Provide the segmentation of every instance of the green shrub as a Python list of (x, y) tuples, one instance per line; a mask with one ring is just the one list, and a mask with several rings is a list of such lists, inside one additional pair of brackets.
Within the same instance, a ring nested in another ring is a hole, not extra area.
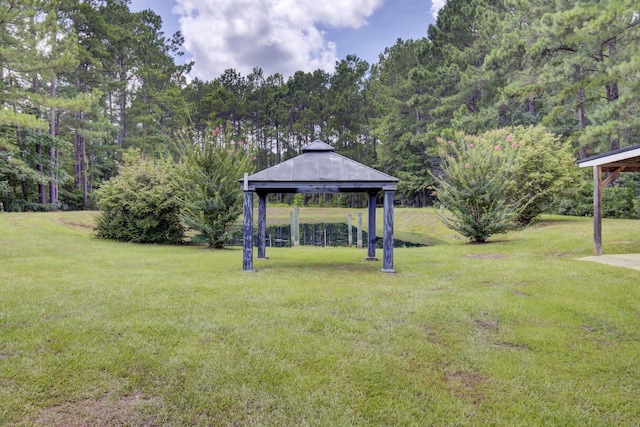
[[(623, 173), (615, 180), (613, 184), (603, 189), (602, 198), (603, 218), (609, 218), (640, 219), (640, 203), (639, 188), (640, 186), (637, 173)], [(578, 190), (574, 194), (566, 196), (558, 201), (555, 206), (556, 212), (564, 215), (581, 216), (593, 216), (593, 180), (591, 170), (585, 172), (582, 183)]]
[(180, 221), (180, 206), (176, 194), (176, 188), (171, 177), (171, 164), (167, 162), (156, 162), (135, 152), (125, 155), (124, 165), (118, 167), (118, 175), (103, 184), (96, 194), (97, 205), (101, 212), (97, 220), (96, 228), (98, 236), (116, 240), (140, 243), (180, 243), (183, 238), (184, 229)]
[(232, 233), (232, 226), (243, 210), (243, 193), (238, 182), (245, 172), (250, 173), (254, 170), (254, 159), (245, 143), (241, 141), (233, 142), (229, 133), (216, 128), (204, 142), (182, 142), (183, 159), (176, 171), (175, 178), (177, 185), (181, 188), (180, 201), (182, 206), (181, 217), (187, 227), (199, 233), (195, 240), (207, 242), (211, 247), (222, 248), (230, 242)]
[(503, 145), (517, 148), (517, 160), (508, 172), (509, 185), (505, 194), (507, 201), (515, 206), (519, 206), (517, 221), (522, 225), (529, 225), (559, 196), (575, 193), (579, 180), (579, 171), (568, 144), (563, 142), (540, 126), (526, 128), (522, 126), (510, 129), (505, 128), (488, 131), (480, 136), (485, 140), (489, 146)]

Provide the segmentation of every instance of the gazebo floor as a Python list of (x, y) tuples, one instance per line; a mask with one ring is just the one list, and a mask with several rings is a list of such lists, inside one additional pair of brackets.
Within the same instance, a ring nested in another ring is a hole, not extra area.
[(612, 254), (614, 255), (608, 255), (592, 256), (580, 258), (578, 260), (595, 262), (608, 265), (623, 267), (640, 270), (640, 254)]

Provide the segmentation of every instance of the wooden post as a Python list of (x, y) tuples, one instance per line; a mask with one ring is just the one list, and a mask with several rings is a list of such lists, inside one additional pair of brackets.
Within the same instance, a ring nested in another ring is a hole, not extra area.
[(295, 246), (295, 214), (292, 210), (290, 213), (290, 245), (291, 247)]
[(593, 170), (594, 192), (594, 255), (598, 256), (602, 255), (602, 171), (601, 166), (595, 165)]
[(350, 214), (348, 214), (348, 247), (352, 247), (353, 246), (353, 242), (352, 223), (352, 215)]
[(384, 222), (383, 245), (383, 267), (382, 272), (389, 273), (395, 273), (393, 266), (393, 249), (394, 239), (393, 235), (394, 231), (394, 191), (385, 191), (384, 198)]
[(326, 224), (323, 224), (324, 241), (323, 246), (324, 247), (328, 246), (327, 245), (327, 229)]
[(363, 238), (362, 227), (362, 213), (358, 213), (357, 216), (358, 220), (357, 225), (358, 223), (357, 234), (357, 246), (358, 250), (363, 248), (363, 244), (362, 242)]
[[(244, 191), (244, 216), (243, 239), (243, 271), (249, 272), (253, 272), (253, 205), (253, 192), (249, 191)], [(245, 179), (245, 188), (247, 188), (246, 183)]]
[(376, 261), (378, 260), (375, 255), (376, 245), (376, 203), (377, 193), (369, 193), (368, 214), (368, 255), (366, 259)]
[(300, 244), (299, 220), (299, 206), (294, 206), (294, 207), (292, 223), (292, 246), (299, 246)]
[(267, 193), (258, 193), (259, 202), (258, 211), (258, 237), (257, 235), (258, 243), (258, 259), (266, 259), (266, 203)]

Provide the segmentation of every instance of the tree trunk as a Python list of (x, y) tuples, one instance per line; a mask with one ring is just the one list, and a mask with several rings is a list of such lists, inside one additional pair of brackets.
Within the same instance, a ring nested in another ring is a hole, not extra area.
[[(56, 169), (57, 161), (57, 151), (54, 144), (49, 149), (49, 158), (50, 162), (49, 171), (49, 201), (54, 207), (58, 200), (57, 195), (58, 190)], [(56, 120), (57, 112), (55, 107), (51, 107), (50, 112), (50, 136), (54, 138), (56, 137)], [(52, 99), (56, 97), (57, 82), (57, 78), (55, 78), (51, 81), (50, 96)]]
[(470, 110), (471, 112), (476, 113), (478, 112), (478, 108), (477, 108), (475, 96), (472, 96), (470, 100), (470, 105), (469, 103)]
[[(39, 205), (45, 205), (46, 203), (45, 185), (42, 181), (42, 177), (44, 174), (44, 170), (42, 162), (42, 145), (38, 142), (36, 145), (36, 152), (37, 164), (36, 168), (39, 173), (38, 189), (39, 199)], [(38, 85), (38, 81), (36, 76), (32, 80), (32, 89), (34, 93), (37, 91)]]
[(535, 120), (535, 96), (533, 95), (529, 95), (528, 105), (529, 107), (529, 112), (530, 118), (532, 121)]
[(88, 188), (87, 181), (87, 176), (86, 153), (86, 141), (83, 136), (81, 139), (81, 176), (83, 199), (83, 208), (85, 211), (88, 207), (87, 194)]
[(127, 135), (126, 116), (125, 112), (126, 108), (126, 93), (127, 89), (126, 72), (124, 69), (124, 61), (120, 57), (118, 62), (120, 69), (120, 78), (121, 90), (119, 99), (120, 115), (120, 130), (118, 136), (118, 143), (123, 147), (125, 146)]
[[(579, 131), (584, 131), (585, 127), (585, 118), (584, 95), (584, 89), (580, 88), (578, 91), (578, 111)], [(581, 141), (580, 144), (580, 158), (586, 158), (586, 148)]]
[[(147, 121), (143, 119), (142, 124), (142, 138), (144, 142), (146, 140), (147, 132)], [(143, 104), (145, 107), (145, 113), (147, 113), (149, 101), (148, 100), (148, 95), (146, 91), (146, 89), (143, 95)]]
[[(16, 126), (16, 134), (18, 149), (19, 147), (21, 153), (23, 148), (22, 134), (20, 126)], [(26, 179), (22, 178), (21, 181), (21, 187), (24, 200), (28, 200), (28, 189)]]
[[(607, 83), (605, 88), (606, 94), (607, 103), (615, 102), (619, 96), (619, 90), (618, 83), (615, 81)], [(618, 130), (615, 130), (613, 135), (610, 136), (609, 147), (611, 152), (620, 148), (620, 135)], [(610, 42), (608, 47), (609, 53), (609, 59), (613, 56), (616, 46), (616, 38), (614, 37)], [(618, 115), (615, 109), (613, 113), (613, 118), (617, 119)]]

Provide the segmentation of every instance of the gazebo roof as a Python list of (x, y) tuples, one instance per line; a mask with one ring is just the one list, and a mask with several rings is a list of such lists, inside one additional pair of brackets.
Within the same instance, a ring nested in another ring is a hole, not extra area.
[(600, 166), (603, 172), (614, 172), (618, 170), (628, 172), (640, 172), (640, 145), (631, 146), (609, 152), (593, 156), (576, 161), (579, 167), (585, 167)]
[(397, 189), (398, 178), (388, 175), (336, 153), (334, 147), (320, 140), (316, 140), (302, 149), (304, 153), (248, 177), (248, 191), (254, 191), (288, 193), (321, 193), (348, 192), (393, 191)]

